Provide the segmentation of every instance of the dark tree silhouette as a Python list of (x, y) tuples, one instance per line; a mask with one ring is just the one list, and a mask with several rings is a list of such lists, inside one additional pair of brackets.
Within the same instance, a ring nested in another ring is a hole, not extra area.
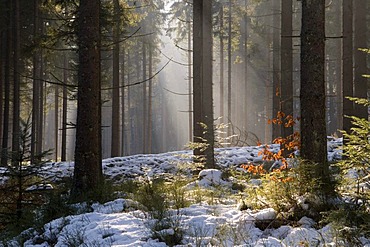
[(112, 119), (111, 127), (112, 125), (111, 134), (111, 157), (119, 156), (120, 152), (120, 130), (119, 126), (120, 122), (120, 113), (119, 115), (120, 107), (119, 109), (120, 103), (120, 99), (119, 95), (120, 91), (119, 84), (120, 86), (119, 79), (119, 67), (120, 59), (119, 55), (120, 51), (120, 45), (119, 41), (120, 37), (120, 8), (118, 0), (113, 0), (114, 8), (114, 20), (115, 22), (113, 28), (113, 40), (114, 44), (113, 51), (113, 87), (112, 92)]
[[(213, 109), (212, 70), (212, 0), (195, 0), (193, 4), (193, 11), (194, 15), (193, 26), (193, 95), (194, 117), (194, 142), (206, 142), (206, 147), (204, 151), (198, 149), (194, 150), (194, 154), (204, 156), (206, 160), (205, 164), (207, 168), (211, 168), (215, 166), (214, 159), (214, 142)], [(205, 124), (206, 128), (205, 130), (201, 124)]]
[(13, 100), (12, 98), (13, 104), (13, 117), (12, 148), (12, 153), (13, 159), (12, 157), (13, 162), (17, 160), (19, 155), (20, 145), (19, 138), (20, 140), (20, 17), (19, 0), (15, 0), (13, 3), (13, 45), (14, 43), (13, 50)]
[(353, 115), (353, 102), (345, 98), (349, 96), (353, 97), (353, 0), (343, 1), (343, 14), (342, 25), (343, 33), (342, 56), (342, 67), (343, 99), (343, 129), (348, 133), (350, 133), (351, 119), (347, 117)]
[[(7, 156), (8, 149), (9, 129), (10, 107), (10, 89), (11, 81), (10, 83), (11, 73), (11, 68), (10, 64), (11, 60), (12, 42), (11, 28), (7, 28), (5, 32), (5, 51), (4, 58), (5, 56), (4, 73), (4, 105), (3, 112), (2, 139), (1, 162), (1, 166), (7, 166), (8, 160), (8, 154)], [(6, 7), (7, 13), (5, 17), (5, 22), (8, 27), (11, 27), (11, 11), (12, 7), (10, 1), (7, 1)]]
[[(293, 50), (292, 37), (293, 27), (292, 23), (293, 13), (293, 5), (292, 0), (282, 0), (281, 5), (281, 11), (282, 9), (281, 18), (281, 70), (280, 105), (281, 105), (280, 110), (287, 115), (293, 115)], [(292, 134), (293, 134), (293, 127), (285, 127), (284, 125), (280, 125), (281, 127), (281, 133), (284, 138)]]
[(301, 89), (300, 93), (301, 105), (301, 157), (311, 162), (314, 177), (317, 181), (319, 192), (330, 193), (332, 188), (329, 176), (329, 166), (327, 160), (326, 113), (325, 106), (325, 79), (324, 75), (325, 67), (325, 0), (302, 0), (302, 17), (301, 40)]
[[(366, 18), (368, 1), (366, 0), (356, 0), (353, 2), (354, 10), (354, 96), (360, 98), (367, 98), (367, 79), (363, 75), (367, 73), (367, 62), (366, 53), (358, 49), (367, 48), (367, 32), (366, 28), (367, 22)], [(368, 119), (368, 107), (358, 104), (354, 104), (354, 115), (361, 118)]]
[(78, 101), (76, 133), (75, 160), (75, 165), (73, 183), (71, 193), (71, 201), (80, 201), (86, 199), (100, 199), (100, 189), (103, 183), (102, 169), (101, 140), (101, 95), (100, 91), (101, 87), (100, 56), (100, 23), (99, 19), (100, 13), (100, 0), (81, 0), (79, 5), (77, 38), (79, 59), (78, 72)]

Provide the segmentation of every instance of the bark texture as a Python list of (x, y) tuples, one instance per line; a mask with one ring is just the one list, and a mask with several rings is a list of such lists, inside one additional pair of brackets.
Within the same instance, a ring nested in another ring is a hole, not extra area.
[(120, 130), (119, 126), (120, 122), (120, 97), (119, 95), (120, 91), (119, 84), (120, 86), (119, 77), (119, 66), (120, 60), (119, 62), (120, 45), (119, 41), (120, 35), (119, 36), (120, 29), (119, 25), (120, 25), (119, 0), (114, 0), (114, 14), (115, 24), (113, 28), (113, 40), (114, 44), (113, 51), (113, 79), (112, 102), (112, 119), (111, 128), (112, 126), (111, 133), (111, 157), (115, 157), (120, 155)]
[[(215, 166), (214, 159), (214, 137), (213, 114), (212, 69), (212, 0), (195, 0), (193, 4), (193, 11), (194, 15), (193, 26), (193, 79), (194, 131), (194, 142), (205, 142), (206, 146), (205, 150), (196, 149), (193, 154), (204, 156), (206, 160), (205, 165), (207, 168), (211, 168)], [(202, 123), (207, 127), (204, 130), (200, 124)]]
[[(292, 28), (293, 28), (292, 23), (293, 11), (292, 0), (283, 0), (281, 7), (282, 11), (281, 18), (281, 85), (280, 102), (281, 106), (280, 110), (287, 115), (293, 115), (293, 63)], [(281, 133), (284, 138), (292, 134), (293, 134), (293, 127), (288, 127), (288, 128), (281, 124)]]
[[(367, 48), (367, 22), (366, 18), (367, 10), (368, 0), (354, 0), (354, 29), (354, 67), (354, 93), (355, 97), (362, 98), (367, 98), (367, 78), (362, 76), (367, 73), (367, 64), (366, 53), (358, 49), (363, 48)], [(354, 114), (358, 117), (367, 119), (368, 115), (368, 111), (367, 107), (358, 104), (354, 104)]]
[(353, 97), (353, 0), (343, 0), (343, 7), (342, 26), (343, 30), (342, 57), (342, 73), (343, 95), (343, 130), (350, 132), (351, 124), (351, 120), (347, 116), (353, 115), (353, 102), (347, 99), (348, 96)]
[(329, 169), (327, 158), (327, 145), (325, 113), (325, 79), (324, 75), (325, 67), (325, 0), (302, 0), (302, 18), (301, 41), (301, 89), (300, 93), (301, 103), (301, 157), (306, 160), (312, 163), (314, 173), (313, 178), (317, 179), (318, 187), (329, 193), (330, 188)]
[[(273, 1), (273, 14), (274, 12), (273, 21), (274, 24), (273, 29), (273, 67), (273, 92), (272, 98), (273, 96), (272, 102), (273, 100), (272, 117), (276, 117), (280, 108), (280, 90), (281, 92), (280, 83), (280, 37), (280, 28), (279, 28), (281, 16), (277, 13), (280, 13), (280, 6), (281, 6), (279, 1)], [(281, 136), (281, 127), (273, 123), (272, 128), (272, 141), (276, 138)]]
[(75, 153), (75, 166), (72, 191), (71, 192), (71, 201), (80, 201), (84, 199), (99, 199), (103, 181), (101, 157), (101, 102), (100, 87), (101, 83), (100, 74), (100, 25), (99, 20), (100, 4), (100, 0), (81, 0), (79, 8), (78, 25), (78, 53), (79, 57), (78, 76), (78, 100)]

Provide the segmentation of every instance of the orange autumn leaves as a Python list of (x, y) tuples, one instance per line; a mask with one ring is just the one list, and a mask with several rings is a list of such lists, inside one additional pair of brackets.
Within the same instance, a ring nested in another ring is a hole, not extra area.
[(266, 170), (264, 169), (262, 165), (254, 165), (254, 164), (250, 162), (251, 163), (246, 164), (242, 164), (241, 167), (247, 171), (247, 172), (252, 174), (255, 175), (262, 175), (266, 174)]
[[(258, 155), (261, 156), (264, 161), (278, 161), (283, 165), (273, 170), (268, 175), (266, 170), (263, 167), (263, 165), (256, 165), (250, 162), (241, 166), (244, 169), (249, 173), (255, 175), (263, 175), (273, 181), (277, 182), (281, 182), (285, 183), (293, 181), (293, 177), (289, 176), (288, 173), (289, 170), (288, 165), (287, 158), (294, 158), (294, 151), (299, 150), (300, 148), (300, 135), (298, 132), (294, 132), (294, 133), (288, 136), (284, 137), (279, 137), (273, 140), (273, 144), (280, 144), (280, 150), (276, 153), (272, 151), (269, 145), (264, 145), (261, 151), (259, 151)], [(287, 115), (283, 112), (279, 111), (276, 118), (270, 119), (268, 121), (269, 124), (275, 124), (282, 125), (287, 128), (293, 127), (299, 120), (299, 118), (295, 118), (291, 115)], [(259, 147), (262, 143), (258, 143)]]
[(268, 120), (268, 124), (276, 124), (280, 125), (284, 124), (284, 127), (289, 128), (289, 127), (293, 127), (296, 123), (296, 122), (300, 120), (300, 118), (299, 117), (295, 118), (291, 115), (286, 115), (284, 112), (278, 111), (277, 116), (276, 118), (270, 119)]

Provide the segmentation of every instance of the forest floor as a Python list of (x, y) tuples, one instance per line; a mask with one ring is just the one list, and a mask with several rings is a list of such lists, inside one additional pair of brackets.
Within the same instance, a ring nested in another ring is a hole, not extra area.
[[(158, 154), (138, 155), (112, 158), (103, 160), (104, 175), (112, 182), (114, 189), (111, 196), (117, 198), (102, 204), (76, 204), (77, 213), (56, 219), (47, 223), (40, 229), (30, 229), (22, 233), (23, 246), (144, 246), (251, 246), (342, 246), (346, 245), (338, 236), (338, 232), (331, 224), (321, 225), (306, 216), (295, 222), (281, 221), (281, 213), (266, 205), (256, 208), (246, 205), (249, 196), (239, 187), (259, 187), (261, 183), (260, 179), (251, 178), (240, 165), (250, 163), (262, 165), (263, 161), (259, 153), (262, 147), (248, 147), (222, 148), (216, 150), (216, 158), (219, 169), (202, 170), (196, 178), (191, 174), (191, 151), (183, 151)], [(56, 184), (65, 178), (72, 177), (73, 162), (53, 162), (43, 167), (43, 176), (48, 177)], [(328, 143), (328, 160), (335, 160), (341, 157), (341, 139), (331, 139)], [(359, 238), (361, 245), (370, 247), (370, 240)], [(276, 145), (271, 145), (271, 149), (275, 152), (280, 148)], [(162, 182), (160, 187), (154, 185), (159, 178)], [(126, 181), (133, 181), (141, 186), (137, 187)], [(17, 238), (7, 243), (17, 245)]]

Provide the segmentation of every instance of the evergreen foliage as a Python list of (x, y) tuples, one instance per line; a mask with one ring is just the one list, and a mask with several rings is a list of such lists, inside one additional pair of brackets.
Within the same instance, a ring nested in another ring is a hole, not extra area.
[(30, 119), (26, 121), (21, 121), (22, 126), (20, 133), (20, 142), (19, 152), (15, 153), (9, 153), (9, 157), (11, 157), (11, 161), (5, 169), (3, 175), (5, 178), (0, 186), (0, 198), (1, 202), (0, 207), (0, 231), (5, 235), (10, 235), (18, 233), (27, 227), (31, 226), (36, 217), (35, 213), (35, 209), (44, 204), (48, 201), (48, 195), (53, 188), (43, 176), (39, 176), (42, 174), (44, 165), (48, 162), (44, 159), (51, 151), (45, 151), (37, 155), (36, 163), (31, 163), (31, 151), (30, 147), (31, 143), (31, 135), (30, 130), (31, 126)]
[[(370, 131), (370, 123), (368, 119), (365, 119), (354, 116), (349, 116), (352, 120), (352, 127), (350, 133), (343, 131), (343, 137), (345, 140), (346, 145), (343, 146), (343, 160), (339, 164), (341, 169), (342, 181), (341, 189), (345, 191), (345, 195), (352, 199), (355, 205), (361, 205), (366, 204), (369, 199), (370, 194), (367, 190), (369, 186), (370, 170), (369, 162), (370, 158), (370, 145), (369, 141)], [(358, 104), (361, 104), (368, 107), (370, 103), (367, 99), (348, 98)]]
[[(184, 191), (174, 183), (168, 186), (162, 179), (152, 181), (150, 180), (144, 182), (139, 188), (135, 195), (135, 199), (142, 205), (143, 205), (150, 219), (152, 219), (149, 226), (152, 232), (152, 238), (157, 239), (162, 242), (164, 242), (169, 246), (174, 246), (182, 242), (184, 231), (181, 224), (181, 215), (179, 215), (179, 208), (186, 206), (184, 194), (185, 195)], [(170, 207), (171, 202), (173, 203), (173, 207), (177, 209), (176, 214)]]
[[(341, 200), (337, 206), (337, 209), (324, 214), (325, 218), (324, 222), (333, 224), (342, 238), (351, 245), (359, 245), (359, 237), (363, 236), (367, 237), (370, 236), (370, 220), (369, 203), (370, 195), (369, 191), (370, 183), (370, 168), (369, 164), (370, 156), (370, 146), (369, 142), (370, 130), (370, 120), (352, 116), (348, 116), (351, 120), (352, 125), (350, 132), (342, 131), (345, 145), (343, 147), (343, 159), (338, 164), (340, 171), (340, 186), (337, 188), (341, 196)], [(349, 97), (348, 99), (356, 103), (367, 107), (370, 106), (370, 101), (366, 99), (353, 98)]]

